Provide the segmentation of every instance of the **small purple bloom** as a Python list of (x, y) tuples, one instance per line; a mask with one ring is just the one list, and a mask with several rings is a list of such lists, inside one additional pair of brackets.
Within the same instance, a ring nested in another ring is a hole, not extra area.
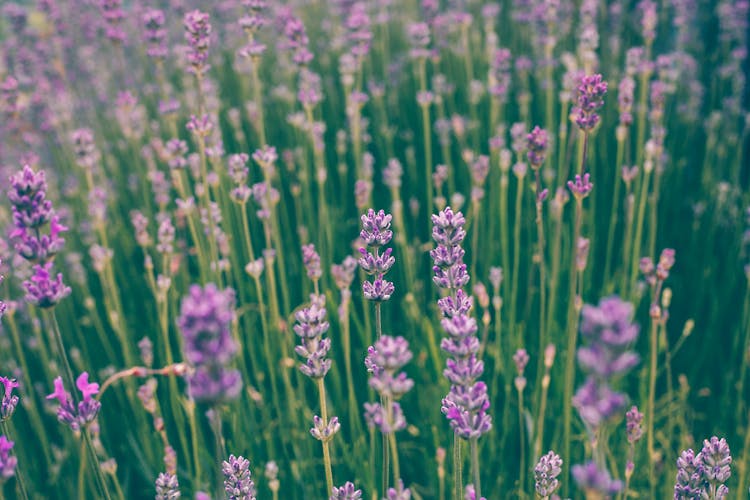
[(533, 130), (528, 134), (526, 147), (527, 153), (527, 157), (531, 165), (532, 169), (538, 169), (541, 167), (545, 160), (548, 147), (548, 134), (546, 130), (539, 127), (535, 126)]
[(333, 487), (329, 500), (360, 500), (362, 497), (362, 490), (356, 489), (354, 483), (350, 482), (346, 482), (343, 486), (339, 487)]
[(241, 456), (230, 455), (228, 460), (222, 463), (222, 471), (225, 478), (224, 483), (225, 491), (229, 500), (255, 500), (256, 496), (256, 490), (255, 485), (251, 477), (251, 473), (249, 467), (250, 464), (248, 460)]
[(588, 494), (597, 495), (596, 498), (600, 496), (610, 497), (620, 492), (623, 487), (623, 483), (618, 480), (613, 480), (606, 469), (600, 469), (593, 461), (583, 465), (574, 465), (571, 472), (578, 486)]
[(191, 395), (199, 402), (212, 403), (234, 399), (239, 395), (242, 385), (240, 372), (226, 367), (234, 358), (237, 348), (231, 333), (231, 324), (234, 319), (235, 294), (233, 289), (220, 290), (213, 284), (209, 283), (204, 287), (192, 285), (181, 303), (180, 315), (177, 319), (177, 325), (184, 339), (185, 358), (194, 368), (193, 373), (187, 377)]
[(547, 497), (553, 494), (559, 486), (558, 476), (562, 473), (562, 460), (554, 451), (550, 451), (540, 458), (534, 469), (535, 485), (536, 492), (542, 497)]
[(0, 486), (7, 479), (15, 475), (15, 471), (17, 466), (17, 459), (15, 456), (11, 456), (10, 453), (14, 446), (14, 442), (7, 439), (5, 435), (0, 435)]
[(0, 382), (4, 389), (2, 400), (0, 403), (0, 421), (5, 421), (11, 418), (14, 413), (20, 398), (16, 395), (13, 395), (13, 389), (19, 387), (18, 383), (15, 379), (11, 379), (4, 377), (0, 377)]
[(156, 491), (155, 500), (175, 500), (181, 497), (181, 493), (179, 489), (179, 484), (177, 476), (173, 474), (164, 473), (160, 473), (155, 482), (155, 489)]
[(576, 175), (574, 181), (568, 181), (567, 184), (568, 187), (574, 196), (578, 199), (582, 199), (588, 196), (592, 190), (594, 186), (590, 181), (590, 174), (586, 173), (582, 176)]
[(57, 411), (57, 416), (59, 421), (70, 426), (75, 432), (95, 420), (101, 408), (101, 403), (92, 397), (99, 393), (99, 384), (88, 382), (89, 374), (83, 371), (76, 380), (76, 385), (82, 395), (82, 399), (76, 405), (71, 396), (65, 389), (62, 378), (58, 376), (54, 381), (54, 389), (53, 393), (47, 396), (47, 399), (57, 399), (59, 404)]
[(632, 406), (630, 410), (626, 414), (626, 430), (628, 442), (633, 444), (641, 439), (643, 432), (643, 428), (642, 424), (644, 416), (638, 409), (636, 406)]
[(598, 110), (604, 105), (603, 97), (607, 91), (607, 83), (602, 80), (602, 75), (598, 74), (588, 76), (583, 76), (577, 88), (577, 104), (573, 111), (576, 123), (583, 131), (588, 132), (598, 124), (599, 120)]

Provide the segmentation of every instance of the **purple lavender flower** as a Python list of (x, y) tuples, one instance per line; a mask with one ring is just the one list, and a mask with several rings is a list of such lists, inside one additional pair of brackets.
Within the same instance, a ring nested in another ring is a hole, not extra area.
[(527, 157), (531, 165), (531, 168), (535, 170), (541, 168), (545, 160), (548, 147), (548, 134), (546, 130), (539, 127), (535, 126), (533, 130), (528, 134), (526, 147), (527, 153)]
[(181, 497), (181, 493), (179, 489), (179, 484), (177, 476), (173, 474), (164, 473), (160, 473), (155, 482), (155, 489), (156, 491), (155, 500), (175, 500)]
[(373, 209), (369, 209), (367, 213), (361, 216), (362, 228), (360, 236), (367, 248), (363, 247), (359, 249), (360, 254), (359, 265), (368, 274), (374, 276), (374, 281), (364, 281), (362, 287), (365, 298), (374, 302), (380, 302), (389, 300), (395, 290), (393, 283), (384, 279), (385, 275), (396, 261), (391, 255), (392, 249), (388, 248), (381, 254), (380, 249), (391, 241), (393, 234), (391, 228), (392, 216), (381, 210), (376, 213)]
[(11, 456), (10, 453), (14, 446), (14, 442), (9, 440), (4, 435), (0, 435), (0, 487), (6, 478), (7, 479), (15, 475), (15, 472), (17, 464), (17, 459), (15, 456)]
[(385, 408), (378, 404), (365, 404), (368, 423), (375, 425), (385, 434), (400, 430), (407, 426), (400, 407), (396, 401), (412, 388), (414, 384), (413, 380), (409, 379), (404, 372), (397, 373), (410, 361), (413, 355), (409, 349), (409, 343), (402, 337), (393, 337), (386, 335), (382, 335), (373, 346), (369, 346), (365, 364), (368, 372), (372, 375), (368, 384), (381, 396), (381, 400), (386, 404)]
[(330, 346), (330, 339), (322, 337), (328, 331), (330, 324), (326, 321), (325, 296), (321, 295), (312, 295), (310, 305), (296, 312), (295, 316), (297, 323), (293, 326), (294, 331), (300, 338), (301, 344), (295, 347), (295, 352), (306, 360), (304, 364), (300, 365), (300, 371), (305, 375), (313, 379), (319, 379), (324, 377), (330, 369), (332, 360), (326, 359)]
[[(43, 263), (52, 258), (62, 247), (65, 240), (59, 235), (68, 229), (61, 224), (52, 206), (51, 201), (46, 198), (47, 185), (44, 171), (35, 172), (27, 165), (10, 179), (11, 187), (8, 192), (8, 197), (12, 205), (13, 219), (15, 228), (10, 235), (16, 242), (15, 248), (24, 258), (33, 262)], [(44, 233), (43, 228), (49, 224), (49, 234)]]
[(603, 105), (603, 97), (607, 91), (607, 84), (599, 73), (589, 76), (583, 76), (577, 88), (577, 104), (572, 113), (575, 118), (575, 123), (585, 132), (590, 132), (598, 123), (600, 118), (597, 112)]
[(0, 383), (4, 387), (3, 396), (0, 405), (0, 422), (10, 419), (14, 413), (20, 398), (16, 395), (13, 395), (13, 389), (19, 387), (17, 380), (0, 376)]
[(322, 275), (321, 262), (319, 254), (317, 253), (313, 244), (302, 245), (303, 263), (307, 273), (307, 275), (313, 282), (317, 282)]
[(166, 58), (168, 54), (167, 44), (166, 46), (167, 31), (164, 27), (165, 23), (165, 18), (164, 13), (161, 9), (147, 8), (142, 16), (142, 20), (144, 28), (144, 36), (147, 46), (146, 52), (149, 57), (158, 60), (162, 60)]
[(38, 265), (34, 265), (34, 275), (28, 280), (24, 281), (23, 285), (26, 291), (25, 299), (30, 303), (42, 308), (47, 308), (55, 306), (59, 301), (66, 297), (71, 293), (71, 289), (65, 285), (62, 280), (62, 274), (58, 273), (56, 277), (51, 276), (52, 262), (48, 262), (42, 266)]
[(643, 434), (643, 429), (642, 424), (644, 416), (638, 409), (636, 406), (632, 406), (630, 410), (626, 414), (626, 427), (627, 439), (629, 443), (633, 444), (640, 440)]
[(476, 490), (473, 484), (470, 484), (465, 487), (464, 498), (464, 500), (486, 500), (486, 498), (484, 497), (477, 497)]
[(341, 426), (337, 417), (335, 416), (330, 419), (327, 424), (319, 416), (315, 415), (313, 418), (313, 422), (314, 426), (310, 430), (312, 436), (316, 439), (322, 442), (327, 442), (331, 440), (335, 434), (339, 431)]
[(638, 355), (628, 349), (635, 341), (639, 332), (638, 324), (631, 323), (634, 311), (632, 304), (622, 301), (619, 297), (613, 296), (601, 299), (598, 306), (584, 305), (581, 312), (582, 316), (580, 329), (583, 339), (589, 344), (578, 349), (578, 361), (584, 371), (606, 378), (616, 375), (620, 375), (628, 371), (638, 363)]
[(249, 467), (250, 464), (248, 460), (241, 456), (230, 455), (228, 461), (222, 462), (222, 471), (225, 478), (224, 483), (225, 491), (229, 500), (255, 500), (256, 496), (256, 490), (255, 485), (251, 477), (251, 473)]
[(535, 487), (537, 494), (544, 498), (546, 498), (553, 494), (559, 486), (558, 476), (562, 473), (562, 460), (554, 451), (550, 451), (540, 458), (534, 469)]
[(572, 468), (572, 474), (574, 479), (579, 487), (594, 498), (599, 498), (603, 497), (608, 498), (620, 492), (623, 487), (623, 483), (618, 480), (613, 480), (606, 469), (600, 469), (595, 462), (591, 461), (584, 465), (574, 465)]
[(329, 500), (360, 500), (362, 497), (362, 490), (356, 489), (354, 483), (350, 482), (346, 482), (343, 486), (339, 487), (333, 487)]
[(101, 407), (101, 403), (92, 397), (99, 393), (99, 384), (95, 383), (90, 383), (88, 379), (89, 375), (87, 372), (82, 372), (76, 380), (76, 386), (81, 393), (82, 397), (76, 404), (70, 394), (66, 391), (61, 377), (58, 376), (54, 381), (54, 392), (46, 397), (49, 399), (57, 399), (59, 403), (57, 411), (57, 416), (59, 421), (69, 426), (73, 431), (77, 431), (95, 420)]
[(221, 291), (213, 284), (209, 283), (204, 287), (192, 285), (181, 303), (181, 312), (177, 320), (177, 325), (184, 339), (185, 359), (193, 366), (193, 371), (187, 378), (191, 395), (199, 402), (214, 403), (234, 399), (239, 395), (242, 385), (240, 371), (226, 368), (236, 354), (237, 347), (232, 337), (230, 327), (234, 318), (235, 292), (230, 288)]
[(385, 500), (411, 500), (411, 493), (409, 489), (404, 487), (403, 480), (399, 479), (397, 488), (389, 488), (384, 499)]
[(582, 176), (578, 175), (575, 176), (575, 181), (568, 181), (567, 184), (568, 187), (576, 199), (582, 199), (588, 196), (592, 190), (594, 186), (590, 181), (590, 174), (587, 173)]
[(99, 3), (102, 14), (106, 24), (105, 34), (113, 43), (120, 43), (125, 42), (126, 34), (121, 25), (122, 21), (125, 17), (125, 13), (122, 8), (122, 0), (100, 0)]
[(184, 20), (185, 38), (188, 46), (187, 59), (191, 67), (191, 71), (197, 74), (201, 74), (209, 69), (208, 62), (208, 51), (210, 44), (211, 27), (209, 14), (202, 12), (198, 10), (194, 10), (185, 14)]
[(441, 341), (441, 349), (449, 355), (443, 375), (451, 382), (451, 389), (442, 402), (441, 410), (448, 419), (455, 433), (465, 439), (477, 438), (490, 430), (492, 425), (491, 416), (486, 412), (490, 406), (486, 385), (478, 380), (484, 369), (483, 362), (477, 357), (481, 345), (476, 335), (478, 328), (476, 320), (469, 315), (473, 302), (472, 298), (464, 292), (463, 287), (468, 284), (469, 278), (463, 259), (464, 253), (461, 244), (466, 234), (464, 228), (465, 220), (460, 211), (455, 213), (447, 206), (442, 212), (432, 216), (433, 226), (432, 236), (438, 246), (430, 252), (434, 265), (434, 282), (448, 293), (437, 302), (443, 316), (441, 325), (448, 336)]
[(717, 499), (724, 498), (728, 495), (728, 488), (723, 484), (728, 480), (731, 475), (731, 469), (730, 465), (732, 461), (731, 453), (729, 448), (725, 439), (713, 436), (708, 440), (704, 440), (703, 447), (699, 455), (702, 462), (705, 479), (707, 483), (706, 492), (709, 498)]
[(674, 500), (697, 500), (701, 499), (705, 488), (705, 480), (704, 467), (699, 453), (697, 457), (692, 449), (689, 449), (682, 452), (680, 456), (677, 460), (677, 469), (676, 482), (674, 490)]

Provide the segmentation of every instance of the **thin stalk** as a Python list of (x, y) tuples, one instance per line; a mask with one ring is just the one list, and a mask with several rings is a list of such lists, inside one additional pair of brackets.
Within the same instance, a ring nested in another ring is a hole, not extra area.
[[(566, 355), (565, 377), (563, 403), (563, 444), (564, 450), (563, 457), (564, 477), (569, 477), (571, 454), (572, 397), (575, 371), (575, 350), (577, 339), (577, 309), (576, 304), (577, 300), (577, 282), (578, 274), (574, 264), (571, 268), (569, 283), (567, 324), (566, 328), (568, 341)], [(577, 242), (580, 236), (582, 212), (582, 202), (581, 198), (576, 198), (574, 232), (571, 256), (575, 255)], [(565, 481), (563, 487), (563, 497), (568, 496), (569, 486)]]
[(519, 452), (520, 456), (519, 463), (519, 492), (525, 491), (525, 472), (526, 468), (525, 461), (525, 447), (526, 449), (525, 436), (523, 422), (523, 410), (524, 406), (523, 397), (523, 390), (517, 387), (518, 399), (518, 421), (519, 427), (518, 431), (519, 441)]
[(639, 265), (644, 221), (645, 217), (646, 204), (648, 197), (649, 184), (651, 174), (651, 170), (645, 170), (639, 192), (638, 209), (635, 221), (635, 233), (631, 249), (631, 269), (628, 293), (633, 294), (639, 269)]
[(542, 391), (540, 399), (536, 437), (534, 447), (534, 459), (541, 456), (541, 452), (543, 444), (545, 417), (547, 403), (549, 384), (550, 386), (550, 368), (547, 367), (541, 383)]
[(478, 441), (478, 437), (475, 437), (470, 440), (471, 467), (472, 471), (473, 483), (474, 489), (475, 487), (476, 498), (481, 498), (481, 486), (480, 469), (479, 462)]
[[(420, 105), (422, 116), (423, 133), (424, 155), (425, 181), (425, 187), (427, 198), (426, 209), (428, 214), (433, 210), (432, 175), (432, 155), (431, 132), (430, 112), (428, 105)], [(426, 59), (422, 57), (419, 61), (419, 71), (420, 91), (424, 93), (427, 89), (426, 74)]]
[(605, 262), (605, 269), (603, 279), (606, 281), (610, 276), (612, 261), (612, 253), (614, 242), (615, 229), (618, 217), (621, 179), (620, 172), (622, 165), (624, 150), (624, 144), (627, 136), (617, 140), (617, 145), (616, 154), (614, 187), (608, 232)]
[(655, 465), (654, 460), (654, 436), (655, 404), (656, 380), (657, 371), (658, 349), (657, 339), (658, 335), (658, 320), (651, 317), (650, 334), (650, 358), (649, 381), (649, 387), (647, 413), (647, 449), (649, 465), (649, 485), (651, 494), (651, 498), (655, 498), (656, 479), (654, 469)]
[(98, 486), (103, 495), (106, 500), (112, 500), (106, 484), (106, 479), (104, 478), (94, 446), (90, 436), (88, 428), (84, 428), (81, 433), (85, 442), (85, 446), (94, 471), (94, 475)]
[(454, 450), (453, 459), (454, 461), (453, 465), (454, 469), (454, 500), (461, 500), (463, 497), (463, 458), (461, 450), (461, 438), (454, 431)]
[[(323, 451), (323, 455), (327, 488), (327, 492), (331, 492), (333, 488), (333, 480), (331, 462), (329, 446), (328, 441), (324, 439), (321, 442)], [(322, 378), (318, 378), (317, 380), (320, 403), (321, 417), (323, 422), (323, 426), (327, 426), (328, 420), (325, 388)]]
[(511, 331), (515, 331), (518, 284), (520, 261), (521, 225), (521, 215), (523, 196), (523, 185), (522, 178), (519, 177), (517, 185), (515, 209), (514, 236), (513, 249), (513, 263), (510, 307), (509, 316), (509, 326)]

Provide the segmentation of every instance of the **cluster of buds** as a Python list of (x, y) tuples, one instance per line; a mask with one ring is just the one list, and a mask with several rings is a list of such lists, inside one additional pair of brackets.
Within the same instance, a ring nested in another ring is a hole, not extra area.
[(669, 275), (669, 273), (675, 262), (675, 253), (674, 249), (666, 248), (661, 253), (656, 266), (650, 257), (643, 257), (640, 261), (640, 270), (651, 290), (652, 296), (652, 300), (650, 308), (650, 316), (655, 319), (662, 319), (662, 309), (660, 303), (660, 299), (663, 285)]
[(362, 285), (365, 298), (376, 303), (389, 300), (394, 292), (394, 284), (384, 279), (385, 274), (389, 271), (395, 262), (395, 258), (391, 256), (392, 248), (387, 248), (380, 254), (380, 249), (391, 241), (393, 234), (391, 227), (392, 216), (381, 210), (376, 213), (373, 209), (369, 209), (367, 214), (361, 216), (362, 227), (360, 238), (366, 246), (359, 249), (360, 254), (359, 265), (368, 275), (375, 276), (373, 281), (364, 281)]
[(58, 376), (54, 381), (54, 392), (46, 397), (49, 399), (57, 399), (59, 403), (57, 411), (57, 417), (60, 422), (68, 425), (73, 431), (77, 431), (84, 427), (95, 420), (101, 407), (101, 403), (92, 397), (99, 393), (99, 384), (89, 382), (89, 374), (83, 371), (76, 380), (76, 386), (81, 393), (82, 399), (76, 402), (65, 389), (62, 378)]
[(400, 406), (396, 401), (412, 388), (414, 384), (413, 380), (408, 378), (404, 372), (399, 372), (411, 359), (413, 355), (409, 348), (408, 342), (402, 337), (395, 337), (384, 335), (378, 339), (374, 345), (369, 347), (365, 363), (368, 372), (372, 374), (368, 384), (381, 396), (382, 405), (377, 403), (365, 403), (366, 419), (370, 425), (376, 427), (384, 434), (402, 430), (407, 426)]

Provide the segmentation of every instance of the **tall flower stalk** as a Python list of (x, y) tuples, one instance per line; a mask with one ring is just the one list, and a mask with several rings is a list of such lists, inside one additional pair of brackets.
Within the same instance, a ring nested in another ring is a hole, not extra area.
[(464, 254), (462, 243), (466, 235), (464, 228), (465, 220), (461, 212), (454, 212), (449, 206), (432, 217), (433, 227), (432, 236), (437, 245), (430, 253), (434, 266), (433, 282), (444, 292), (438, 304), (442, 314), (441, 324), (447, 335), (441, 342), (441, 348), (449, 357), (446, 361), (446, 368), (443, 373), (452, 386), (442, 402), (441, 410), (449, 421), (454, 433), (454, 494), (458, 497), (462, 496), (461, 439), (470, 442), (471, 474), (477, 497), (481, 496), (481, 488), (478, 451), (478, 439), (492, 429), (492, 417), (487, 411), (490, 405), (486, 384), (478, 380), (484, 370), (484, 362), (477, 356), (481, 346), (477, 335), (478, 327), (475, 318), (470, 316), (474, 299), (463, 290), (470, 280), (463, 260)]
[(323, 454), (327, 491), (331, 492), (334, 484), (333, 478), (329, 444), (341, 427), (337, 417), (333, 416), (329, 420), (324, 379), (331, 367), (331, 360), (326, 357), (330, 351), (331, 343), (330, 339), (322, 337), (329, 331), (330, 325), (326, 319), (325, 295), (320, 294), (318, 281), (322, 273), (319, 256), (312, 245), (308, 245), (303, 248), (303, 259), (308, 276), (314, 283), (315, 293), (310, 296), (310, 302), (308, 306), (301, 309), (295, 314), (296, 323), (293, 328), (295, 333), (300, 337), (300, 345), (295, 347), (295, 352), (306, 360), (299, 368), (302, 373), (316, 382), (320, 404), (320, 416), (314, 415), (314, 425), (310, 431), (313, 437), (321, 442)]

